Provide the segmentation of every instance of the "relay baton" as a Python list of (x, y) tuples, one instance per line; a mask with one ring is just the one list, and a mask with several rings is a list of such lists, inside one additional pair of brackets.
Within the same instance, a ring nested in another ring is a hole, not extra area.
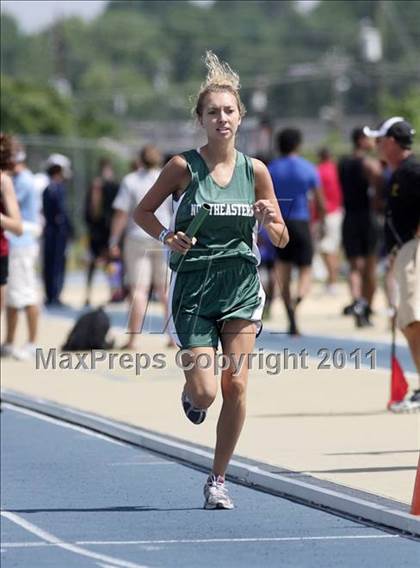
[[(207, 218), (211, 209), (210, 204), (204, 203), (201, 207), (188, 226), (185, 232), (186, 235), (192, 239), (198, 231), (206, 218)], [(177, 264), (184, 255), (178, 252), (172, 252), (172, 261)]]

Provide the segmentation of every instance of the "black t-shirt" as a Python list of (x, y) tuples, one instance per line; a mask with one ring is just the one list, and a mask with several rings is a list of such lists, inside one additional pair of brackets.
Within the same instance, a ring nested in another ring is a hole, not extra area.
[(354, 156), (345, 156), (340, 159), (338, 166), (339, 177), (342, 190), (344, 208), (346, 213), (365, 211), (370, 208), (369, 187), (369, 182), (364, 167), (363, 158)]
[(106, 232), (110, 230), (113, 211), (112, 205), (119, 189), (119, 184), (112, 180), (101, 180), (101, 196), (100, 211), (94, 216), (91, 205), (91, 198), (92, 186), (87, 192), (85, 204), (85, 220), (89, 227)]
[(411, 155), (405, 159), (393, 173), (389, 181), (388, 188), (388, 196), (386, 212), (385, 234), (387, 251), (390, 252), (396, 245), (400, 247), (414, 237), (418, 226), (420, 223), (420, 161)]

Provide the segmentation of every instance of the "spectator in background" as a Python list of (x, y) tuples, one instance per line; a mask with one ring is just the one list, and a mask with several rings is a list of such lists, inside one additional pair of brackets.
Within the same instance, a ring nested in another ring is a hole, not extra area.
[(0, 133), (0, 312), (4, 306), (6, 285), (8, 278), (8, 252), (9, 254), (8, 241), (4, 231), (7, 231), (16, 235), (21, 235), (23, 231), (20, 213), (18, 203), (15, 194), (12, 181), (9, 175), (10, 170), (13, 168), (13, 153), (12, 140), (10, 136), (6, 134)]
[[(146, 311), (149, 292), (152, 285), (155, 294), (164, 307), (166, 313), (166, 303), (167, 265), (165, 259), (163, 245), (158, 243), (135, 223), (132, 217), (137, 206), (158, 178), (161, 170), (162, 157), (158, 149), (151, 145), (146, 145), (140, 152), (141, 167), (135, 172), (130, 173), (124, 177), (113, 205), (115, 211), (112, 222), (109, 244), (109, 253), (111, 258), (117, 258), (121, 256), (120, 245), (122, 236), (125, 230), (124, 249), (124, 262), (126, 282), (129, 288), (131, 305), (128, 326), (129, 340), (122, 348), (129, 349), (136, 349), (138, 344), (138, 338)], [(157, 215), (164, 226), (169, 226), (172, 210), (169, 197), (158, 210)]]
[[(318, 169), (324, 201), (326, 213), (325, 220), (324, 233), (318, 242), (318, 248), (327, 269), (328, 277), (327, 276), (326, 289), (327, 293), (333, 294), (336, 292), (335, 287), (338, 278), (339, 266), (339, 254), (341, 242), (341, 233), (343, 213), (342, 212), (342, 196), (337, 167), (332, 158), (330, 151), (326, 148), (321, 148), (318, 153), (319, 160)], [(315, 211), (315, 221), (319, 221)]]
[[(280, 132), (277, 138), (278, 149), (281, 153), (281, 157), (271, 162), (268, 168), (272, 178), (275, 191), (283, 217), (289, 232), (290, 240), (287, 246), (282, 249), (276, 247), (277, 259), (276, 271), (289, 321), (289, 335), (299, 335), (296, 321), (296, 308), (307, 294), (311, 283), (311, 267), (313, 255), (313, 247), (309, 224), (310, 215), (308, 201), (309, 195), (313, 194), (321, 225), (324, 224), (325, 212), (318, 173), (314, 165), (299, 155), (300, 147), (302, 143), (302, 133), (298, 130), (291, 127)], [(293, 266), (297, 266), (298, 270), (297, 295), (292, 299), (291, 292), (291, 279)]]
[(63, 307), (60, 297), (64, 284), (67, 246), (72, 233), (72, 228), (66, 206), (66, 188), (65, 181), (71, 174), (69, 160), (64, 156), (56, 154), (49, 156), (46, 164), (49, 183), (43, 193), (42, 198), (43, 213), (45, 220), (43, 235), (43, 278), (46, 298), (45, 303), (47, 307)]
[[(276, 275), (275, 270), (276, 252), (276, 248), (272, 243), (264, 226), (260, 225), (258, 229), (257, 245), (259, 249), (261, 258), (259, 268), (262, 283), (266, 296), (262, 319), (270, 319), (271, 315), (271, 306), (276, 293)], [(268, 166), (269, 160), (271, 153), (261, 154), (256, 156), (257, 159), (263, 162), (265, 166)], [(266, 126), (263, 118), (260, 124)], [(270, 138), (270, 150), (271, 148), (271, 136)]]
[(55, 153), (50, 155), (47, 159), (41, 166), (41, 171), (34, 174), (34, 179), (35, 187), (39, 197), (39, 201), (42, 202), (42, 195), (49, 183), (50, 179), (46, 171), (50, 165), (54, 164), (58, 164), (63, 166), (64, 171), (67, 177), (69, 177), (71, 172), (71, 163), (69, 159), (64, 154)]
[[(36, 273), (36, 264), (39, 254), (38, 238), (41, 232), (39, 221), (40, 205), (32, 174), (25, 164), (26, 155), (23, 147), (18, 147), (15, 156), (15, 163), (13, 173), (13, 182), (23, 222), (23, 234), (19, 236), (11, 235), (9, 239), (9, 279), (6, 294), (7, 318), (7, 331), (6, 342), (3, 346), (3, 353), (18, 359), (27, 359), (35, 355), (39, 310), (39, 302), (38, 285)], [(28, 330), (28, 341), (22, 349), (17, 349), (14, 344), (19, 311), (24, 309), (26, 317)]]
[(343, 230), (342, 234), (344, 250), (350, 266), (349, 283), (352, 303), (344, 309), (343, 314), (348, 315), (354, 315), (357, 328), (371, 325), (370, 318), (372, 311), (371, 305), (376, 288), (376, 271), (377, 261), (378, 227), (374, 206), (377, 192), (382, 183), (382, 171), (379, 161), (368, 156), (368, 152), (373, 148), (372, 140), (365, 135), (362, 128), (356, 128), (352, 131), (351, 138), (353, 145), (353, 151), (352, 155), (341, 158), (338, 165), (340, 182), (343, 194), (344, 212)]
[(262, 115), (259, 121), (258, 128), (256, 134), (256, 154), (261, 161), (266, 165), (273, 159), (273, 148), (272, 144), (273, 138), (273, 124), (268, 115)]
[(392, 404), (389, 409), (394, 412), (420, 411), (420, 162), (413, 154), (411, 149), (415, 132), (411, 125), (401, 117), (393, 117), (384, 121), (376, 131), (367, 127), (363, 128), (365, 135), (376, 139), (379, 154), (382, 159), (386, 160), (392, 171), (388, 186), (385, 220), (385, 241), (388, 254), (396, 259), (393, 263), (399, 292), (399, 303), (397, 313), (397, 323), (407, 340), (418, 375), (419, 384), (410, 397), (403, 401)]
[(85, 213), (85, 220), (88, 228), (89, 248), (89, 256), (87, 272), (87, 284), (85, 305), (90, 305), (92, 281), (95, 269), (99, 263), (106, 263), (108, 254), (108, 245), (110, 233), (113, 210), (112, 204), (117, 194), (119, 186), (115, 179), (111, 161), (106, 158), (101, 158), (99, 165), (99, 175), (93, 180), (86, 196)]
[(261, 259), (259, 267), (263, 286), (266, 294), (266, 298), (263, 313), (263, 319), (269, 319), (271, 316), (271, 306), (275, 296), (276, 286), (275, 264), (276, 258), (276, 248), (272, 243), (264, 226), (260, 226), (258, 232), (258, 238), (257, 242), (260, 253)]
[(390, 196), (390, 182), (392, 174), (392, 170), (383, 158), (380, 161), (382, 168), (382, 172), (384, 184), (382, 189), (382, 193), (380, 197), (380, 214), (379, 218), (380, 224), (380, 258), (383, 268), (383, 284), (388, 306), (386, 313), (389, 319), (389, 327), (392, 331), (394, 325), (395, 313), (397, 302), (397, 285), (395, 275), (395, 255), (388, 255), (387, 250), (385, 236), (386, 225), (385, 224), (386, 205)]

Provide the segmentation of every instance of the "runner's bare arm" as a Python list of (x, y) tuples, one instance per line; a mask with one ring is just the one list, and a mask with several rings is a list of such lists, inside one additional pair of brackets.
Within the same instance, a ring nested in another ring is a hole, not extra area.
[(260, 223), (264, 225), (271, 241), (277, 247), (284, 248), (289, 241), (289, 236), (288, 231), (283, 219), (274, 190), (271, 178), (267, 168), (260, 160), (252, 159), (254, 169), (256, 201), (254, 205), (254, 212), (257, 219)]
[(374, 211), (380, 212), (384, 210), (385, 204), (383, 201), (383, 191), (384, 181), (383, 171), (380, 162), (376, 159), (368, 156), (364, 158), (363, 165), (364, 170), (369, 182), (370, 187), (373, 192), (371, 198)]
[[(167, 197), (174, 194), (178, 197), (184, 192), (190, 181), (190, 175), (187, 166), (186, 160), (178, 155), (172, 158), (165, 166), (154, 184), (137, 207), (133, 215), (134, 221), (151, 236), (157, 239), (165, 227), (160, 222), (154, 213)], [(175, 234), (171, 233), (165, 238), (165, 243), (174, 251), (185, 253), (191, 248), (193, 242), (190, 238), (180, 231)]]
[(3, 230), (7, 230), (18, 236), (22, 235), (23, 230), (22, 225), (20, 211), (11, 179), (10, 177), (2, 172), (1, 175), (1, 196), (3, 201), (6, 214), (0, 213), (0, 225)]
[(323, 222), (324, 222), (326, 214), (325, 202), (322, 190), (320, 187), (316, 187), (313, 192), (314, 198), (315, 203), (318, 215), (322, 223)]
[(124, 231), (128, 224), (129, 216), (127, 212), (120, 209), (114, 209), (114, 212), (112, 218), (110, 236), (108, 244), (109, 248), (109, 253), (112, 258), (119, 257), (121, 253), (119, 246)]

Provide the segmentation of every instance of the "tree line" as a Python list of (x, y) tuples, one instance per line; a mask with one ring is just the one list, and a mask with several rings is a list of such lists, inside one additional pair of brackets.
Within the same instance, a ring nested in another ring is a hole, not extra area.
[[(2, 12), (1, 55), (2, 90), (1, 105), (2, 129), (17, 133), (73, 135), (93, 138), (104, 135), (122, 135), (133, 120), (180, 120), (189, 117), (189, 98), (197, 89), (204, 76), (203, 54), (209, 47), (241, 74), (243, 99), (251, 114), (263, 114), (273, 118), (319, 116), (326, 109), (345, 114), (375, 114), (404, 105), (417, 121), (416, 111), (420, 89), (418, 46), (420, 42), (420, 1), (358, 0), (354, 1), (322, 0), (308, 13), (302, 12), (294, 1), (220, 0), (201, 5), (182, 0), (110, 0), (102, 14), (89, 23), (74, 17), (60, 20), (39, 33), (25, 34), (12, 16)], [(382, 58), (371, 61), (363, 46), (363, 30), (367, 26), (376, 27), (382, 40)]]

